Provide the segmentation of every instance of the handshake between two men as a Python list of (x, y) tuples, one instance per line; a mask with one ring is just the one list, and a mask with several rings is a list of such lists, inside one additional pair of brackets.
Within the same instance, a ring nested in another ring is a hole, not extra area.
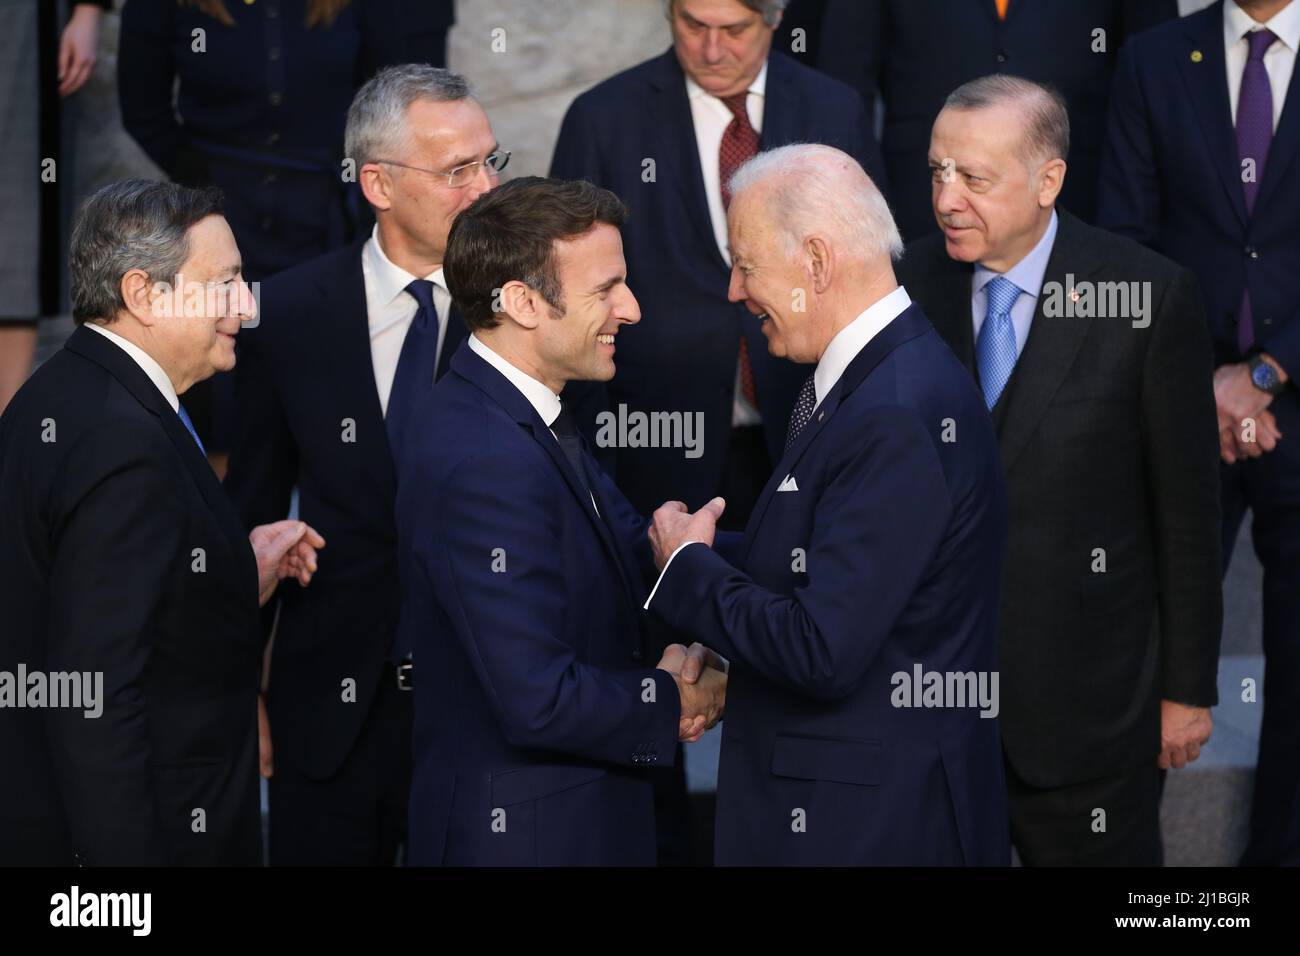
[[(679, 644), (669, 645), (657, 667), (673, 675), (681, 698), (680, 740), (689, 743), (697, 742), (721, 717), (725, 707), (728, 661), (698, 641), (689, 647)], [(678, 548), (688, 543), (700, 543), (712, 548), (717, 522), (726, 507), (723, 498), (714, 498), (693, 515), (684, 503), (670, 500), (656, 510), (648, 533), (656, 568), (662, 572)]]

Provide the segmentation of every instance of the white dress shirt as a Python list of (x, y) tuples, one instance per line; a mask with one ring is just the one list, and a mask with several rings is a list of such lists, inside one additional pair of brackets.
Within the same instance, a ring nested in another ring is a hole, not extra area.
[[(417, 278), (392, 262), (381, 248), (377, 224), (371, 237), (362, 248), (362, 266), (374, 376), (382, 411), (385, 415), (404, 339), (419, 305), (413, 296), (405, 292), (406, 286)], [(438, 314), (438, 341), (437, 356), (441, 355), (451, 308), (451, 296), (446, 286), (443, 269), (439, 268), (424, 278), (434, 282), (433, 298)]]
[(1273, 117), (1273, 128), (1276, 133), (1295, 65), (1297, 50), (1300, 46), (1300, 2), (1291, 2), (1267, 22), (1260, 24), (1243, 11), (1234, 0), (1227, 0), (1224, 5), (1224, 34), (1226, 71), (1232, 120), (1235, 127), (1242, 75), (1249, 55), (1249, 43), (1244, 33), (1261, 29), (1269, 29), (1278, 37), (1265, 52), (1263, 62), (1268, 75), (1272, 95)]
[[(893, 320), (910, 306), (912, 300), (904, 288), (900, 286), (867, 308), (834, 336), (824, 351), (814, 372), (815, 408), (837, 383), (851, 362), (869, 342)], [(702, 542), (692, 540), (680, 544), (668, 559), (643, 607), (647, 611), (662, 578), (677, 555), (688, 545)]]
[(1036, 311), (1037, 301), (1040, 295), (1050, 255), (1054, 245), (1059, 223), (1057, 213), (1053, 210), (1049, 223), (1043, 235), (1030, 252), (1005, 273), (999, 273), (977, 262), (973, 272), (971, 301), (973, 328), (973, 342), (978, 342), (979, 333), (987, 315), (987, 283), (1000, 274), (1017, 286), (1021, 291), (1010, 311), (1016, 342), (1017, 359), (1023, 352)]
[(864, 347), (895, 318), (910, 306), (912, 299), (903, 287), (899, 286), (870, 306), (836, 334), (827, 346), (814, 372), (815, 409), (840, 379), (846, 368)]
[(174, 410), (179, 412), (179, 401), (174, 386), (164, 370), (151, 356), (138, 346), (125, 338), (110, 331), (104, 326), (94, 322), (85, 322), (84, 326), (97, 332), (126, 352), (145, 373)]
[[(722, 100), (707, 92), (687, 74), (686, 84), (710, 219), (716, 242), (724, 262), (731, 264), (726, 213), (722, 198), (719, 161), (722, 138), (734, 117)], [(767, 66), (766, 61), (749, 87), (746, 103), (748, 117), (755, 132), (761, 135), (763, 118)], [(732, 424), (736, 426), (761, 424), (761, 417), (757, 409), (745, 399), (740, 383), (738, 362), (734, 394)]]

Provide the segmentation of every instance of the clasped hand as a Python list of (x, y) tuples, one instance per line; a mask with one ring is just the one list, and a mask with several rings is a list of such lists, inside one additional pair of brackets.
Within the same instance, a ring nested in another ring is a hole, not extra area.
[(697, 642), (688, 648), (680, 644), (673, 644), (668, 647), (657, 667), (670, 673), (677, 685), (681, 702), (681, 716), (679, 722), (679, 741), (695, 742), (722, 717), (725, 704), (728, 661)]

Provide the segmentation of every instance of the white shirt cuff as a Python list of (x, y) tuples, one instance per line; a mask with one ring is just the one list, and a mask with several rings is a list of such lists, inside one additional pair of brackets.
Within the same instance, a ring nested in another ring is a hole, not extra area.
[(691, 544), (698, 543), (702, 544), (705, 543), (697, 540), (691, 540), (683, 543), (676, 548), (665, 564), (654, 587), (650, 593), (643, 607), (643, 610), (648, 610), (649, 606), (655, 595), (657, 589), (673, 560), (683, 549)]

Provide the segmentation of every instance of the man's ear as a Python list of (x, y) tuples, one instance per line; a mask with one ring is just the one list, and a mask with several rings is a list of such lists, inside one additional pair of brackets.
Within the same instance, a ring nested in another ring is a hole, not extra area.
[(831, 282), (833, 267), (833, 258), (830, 247), (821, 236), (812, 236), (804, 243), (804, 251), (807, 256), (807, 268), (812, 282), (813, 290), (820, 294), (824, 294)]
[(156, 289), (145, 271), (139, 268), (130, 270), (123, 275), (120, 284), (120, 291), (125, 307), (142, 325), (153, 326), (166, 310), (172, 309), (175, 302), (181, 299), (178, 290)]
[(538, 292), (520, 280), (512, 280), (500, 289), (500, 311), (506, 319), (523, 328), (534, 329), (538, 326), (547, 306)]
[(385, 170), (378, 163), (367, 163), (362, 166), (359, 172), (358, 180), (365, 198), (374, 208), (388, 211), (392, 206), (392, 180)]
[(1063, 186), (1067, 165), (1063, 159), (1058, 158), (1049, 161), (1041, 168), (1039, 181), (1038, 200), (1040, 208), (1047, 209), (1053, 206)]

